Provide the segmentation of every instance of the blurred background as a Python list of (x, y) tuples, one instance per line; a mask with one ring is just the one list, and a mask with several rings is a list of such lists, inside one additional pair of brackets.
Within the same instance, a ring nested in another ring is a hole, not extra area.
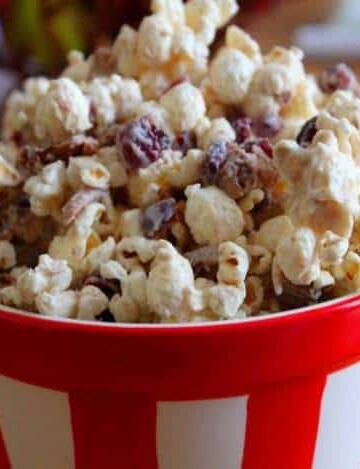
[[(55, 74), (64, 66), (67, 50), (75, 48), (88, 52), (97, 45), (106, 43), (116, 36), (120, 26), (125, 22), (136, 26), (139, 21), (148, 11), (149, 0), (0, 0), (0, 108), (6, 94), (25, 77), (44, 73)], [(340, 60), (349, 62), (355, 69), (359, 71), (360, 57), (360, 0), (241, 0), (241, 12), (234, 21), (247, 29), (260, 43), (265, 52), (274, 44), (288, 45), (294, 43), (306, 50), (309, 69), (315, 72), (326, 64)]]

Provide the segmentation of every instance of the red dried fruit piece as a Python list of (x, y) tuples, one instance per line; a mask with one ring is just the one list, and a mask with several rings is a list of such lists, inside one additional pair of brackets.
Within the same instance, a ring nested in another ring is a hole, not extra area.
[(180, 151), (184, 154), (186, 154), (190, 149), (198, 147), (197, 146), (197, 141), (195, 133), (190, 131), (186, 131), (176, 136), (176, 137), (173, 142), (172, 147), (173, 150)]
[(160, 201), (146, 208), (142, 216), (142, 227), (144, 231), (147, 236), (152, 236), (167, 222), (172, 219), (175, 214), (176, 210), (176, 200), (172, 198), (168, 198)]
[(161, 129), (157, 128), (148, 116), (145, 116), (140, 119), (120, 127), (117, 135), (116, 142), (120, 157), (124, 163), (127, 169), (132, 170), (148, 167), (159, 158), (163, 150), (171, 147), (171, 140)]
[(228, 145), (228, 155), (226, 160), (220, 170), (218, 178), (216, 182), (218, 186), (232, 198), (238, 199), (248, 194), (252, 189), (261, 188), (268, 190), (275, 184), (277, 177), (276, 170), (271, 160), (266, 156), (261, 153), (253, 153), (247, 152), (242, 148), (235, 144)]
[(255, 119), (254, 124), (254, 130), (255, 134), (259, 137), (266, 138), (273, 138), (282, 130), (283, 126), (283, 122), (281, 118), (277, 112), (270, 111)]
[(301, 129), (296, 139), (297, 143), (301, 146), (305, 148), (310, 145), (314, 138), (318, 130), (316, 125), (317, 121), (317, 115), (306, 122)]
[(232, 125), (236, 135), (236, 141), (239, 145), (243, 143), (247, 140), (253, 135), (252, 128), (253, 122), (251, 118), (245, 117), (240, 117), (233, 121)]
[(203, 166), (203, 174), (205, 182), (209, 184), (215, 184), (222, 166), (225, 162), (228, 155), (228, 144), (225, 140), (221, 140), (210, 145), (206, 152), (204, 161)]
[(332, 93), (338, 90), (352, 90), (356, 88), (357, 83), (357, 79), (355, 74), (350, 67), (343, 63), (339, 63), (331, 66), (325, 69), (321, 74), (318, 81), (319, 85), (321, 89), (324, 93)]

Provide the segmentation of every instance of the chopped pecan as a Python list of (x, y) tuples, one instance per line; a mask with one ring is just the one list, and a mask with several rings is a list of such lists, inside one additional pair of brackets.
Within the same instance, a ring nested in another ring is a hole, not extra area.
[(99, 148), (99, 142), (92, 137), (78, 136), (70, 140), (43, 148), (34, 146), (25, 146), (21, 151), (19, 157), (19, 166), (33, 174), (39, 172), (42, 168), (44, 166), (59, 160), (66, 162), (72, 157), (81, 156), (90, 156), (95, 154)]
[(72, 223), (83, 209), (89, 204), (102, 198), (106, 193), (105, 191), (94, 189), (85, 189), (79, 191), (73, 195), (61, 209), (62, 213), (62, 223), (66, 226)]

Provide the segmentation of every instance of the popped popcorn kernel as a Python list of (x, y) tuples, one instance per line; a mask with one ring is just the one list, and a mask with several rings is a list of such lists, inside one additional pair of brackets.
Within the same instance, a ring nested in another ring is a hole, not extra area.
[(77, 134), (82, 133), (91, 128), (90, 115), (90, 106), (89, 102), (76, 84), (68, 78), (63, 77), (51, 82), (48, 90), (44, 96), (38, 101), (35, 112), (35, 134), (38, 139), (56, 143)]
[(213, 186), (203, 188), (199, 185), (194, 185), (187, 188), (185, 192), (187, 199), (185, 214), (185, 219), (193, 236), (198, 244), (216, 244), (223, 241), (229, 240), (233, 240), (241, 234), (244, 227), (244, 220), (243, 215), (240, 209), (232, 199), (219, 189)]

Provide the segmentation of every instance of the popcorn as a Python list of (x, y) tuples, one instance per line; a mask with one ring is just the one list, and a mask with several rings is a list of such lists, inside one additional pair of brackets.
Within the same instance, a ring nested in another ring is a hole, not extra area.
[(117, 150), (115, 146), (101, 148), (96, 156), (96, 160), (105, 167), (110, 175), (109, 183), (110, 187), (117, 188), (123, 187), (127, 184), (128, 180), (128, 176), (125, 168), (123, 164), (119, 161), (118, 154)]
[(225, 285), (219, 285), (212, 287), (207, 290), (207, 303), (208, 307), (215, 316), (220, 319), (234, 319), (245, 298), (246, 293), (244, 283), (241, 288)]
[(297, 143), (289, 141), (280, 142), (275, 149), (275, 160), (284, 178), (290, 185), (291, 192), (287, 203), (289, 216), (299, 225), (310, 226), (316, 233), (322, 233), (329, 230), (341, 236), (349, 237), (353, 226), (353, 220), (359, 212), (359, 171), (354, 162), (352, 156), (340, 152), (338, 142), (334, 134), (327, 130), (318, 131), (311, 145), (307, 148), (300, 147)]
[(36, 296), (35, 301), (36, 306), (39, 313), (45, 316), (61, 318), (75, 318), (77, 312), (78, 306), (78, 297), (77, 292), (69, 290), (61, 292), (53, 293), (44, 292)]
[(39, 78), (26, 80), (22, 90), (11, 93), (6, 106), (0, 145), (0, 187), (2, 192), (0, 238), (0, 303), (49, 317), (118, 323), (144, 323), (167, 324), (236, 320), (314, 304), (327, 298), (360, 291), (360, 102), (355, 75), (340, 65), (324, 72), (320, 81), (305, 73), (302, 52), (296, 48), (275, 47), (263, 57), (259, 44), (237, 25), (227, 26), (223, 45), (209, 47), (216, 34), (238, 10), (237, 0), (150, 0), (151, 15), (143, 19), (138, 29), (124, 25), (113, 44), (99, 47), (88, 57), (77, 51), (69, 52), (68, 65), (58, 79)]
[(220, 26), (222, 19), (219, 5), (214, 0), (190, 0), (185, 5), (185, 12), (186, 22), (191, 29), (195, 32), (197, 36), (204, 44), (209, 45), (215, 38), (216, 29)]
[(218, 282), (228, 285), (232, 285), (238, 287), (242, 286), (249, 269), (249, 257), (247, 251), (243, 248), (232, 242), (225, 242), (219, 245), (219, 269), (217, 275)]
[(100, 126), (105, 126), (111, 124), (117, 119), (129, 119), (135, 116), (136, 109), (142, 101), (142, 95), (140, 86), (135, 80), (129, 79), (123, 79), (117, 75), (111, 75), (110, 77), (94, 79), (83, 87), (84, 93), (88, 96), (91, 101), (96, 123)]
[(320, 263), (317, 252), (317, 241), (314, 232), (307, 228), (299, 228), (292, 233), (289, 237), (284, 237), (277, 246), (275, 257), (275, 261), (282, 273), (295, 285), (309, 285), (319, 277), (320, 273)]
[(275, 47), (264, 59), (264, 64), (258, 68), (255, 72), (248, 91), (243, 103), (244, 110), (249, 117), (256, 117), (263, 114), (269, 110), (277, 112), (281, 109), (282, 105), (289, 101), (295, 94), (297, 87), (306, 79), (302, 62), (303, 54), (298, 48), (285, 49), (280, 47)]
[(2, 133), (3, 137), (6, 141), (12, 138), (14, 135), (19, 134), (26, 141), (31, 141), (35, 138), (33, 125), (34, 121), (36, 107), (41, 98), (46, 94), (50, 85), (50, 81), (45, 78), (41, 77), (28, 79), (24, 82), (23, 91), (16, 91), (12, 92), (6, 104), (3, 122), (3, 128)]
[(232, 25), (227, 28), (226, 32), (225, 43), (227, 47), (232, 49), (236, 49), (242, 52), (250, 59), (257, 64), (262, 64), (262, 57), (260, 48), (257, 42), (253, 39), (242, 29), (235, 25)]
[(157, 70), (148, 70), (142, 74), (139, 81), (144, 98), (148, 101), (154, 100), (158, 100), (169, 88), (171, 83), (167, 75)]
[(0, 240), (0, 269), (3, 270), (7, 270), (16, 265), (16, 252), (14, 246), (8, 241), (4, 240)]
[(24, 190), (30, 197), (31, 210), (35, 214), (39, 216), (56, 215), (60, 208), (64, 200), (66, 193), (66, 173), (65, 164), (61, 161), (57, 161), (44, 167), (38, 175), (30, 177), (26, 182), (24, 186)]
[(204, 101), (201, 92), (191, 84), (187, 83), (183, 83), (174, 87), (161, 97), (160, 103), (167, 112), (167, 117), (174, 132), (180, 132), (192, 130), (194, 129), (197, 123), (204, 115), (206, 110)]
[(21, 176), (17, 170), (9, 163), (8, 163), (2, 155), (0, 155), (0, 188), (7, 187), (14, 187), (18, 185), (21, 181)]
[(161, 318), (169, 318), (175, 316), (179, 322), (186, 319), (183, 307), (184, 303), (184, 289), (191, 288), (194, 284), (194, 275), (190, 264), (188, 260), (181, 256), (171, 244), (165, 241), (159, 241), (155, 257), (151, 265), (146, 287), (147, 299), (150, 310), (156, 314)]
[(112, 50), (114, 55), (117, 59), (117, 69), (119, 74), (125, 77), (137, 77), (139, 73), (140, 65), (138, 61), (137, 54), (138, 34), (132, 27), (125, 25), (121, 27), (121, 28), (118, 36), (113, 45)]
[(86, 206), (71, 225), (65, 235), (59, 236), (55, 236), (49, 246), (49, 254), (56, 259), (65, 259), (74, 271), (75, 272), (80, 268), (81, 262), (89, 250), (101, 244), (101, 242), (92, 229), (93, 225), (101, 216), (105, 209), (105, 207), (99, 203), (93, 202)]
[(201, 148), (206, 149), (212, 144), (220, 140), (222, 141), (229, 142), (235, 141), (236, 136), (234, 130), (226, 118), (219, 118), (215, 119), (206, 127), (206, 122), (202, 123), (204, 124), (203, 130), (197, 125), (198, 138), (198, 142)]
[(275, 252), (278, 244), (282, 238), (290, 237), (294, 229), (293, 225), (289, 217), (285, 215), (282, 215), (275, 217), (268, 220), (263, 223), (260, 228), (259, 231), (251, 233), (250, 238), (252, 244), (257, 244), (263, 246), (273, 253)]
[(229, 240), (233, 240), (241, 234), (244, 226), (244, 221), (242, 212), (235, 202), (219, 189), (215, 187), (211, 187), (201, 188), (199, 184), (188, 187), (185, 191), (187, 199), (185, 214), (185, 219), (195, 240), (199, 244), (216, 244), (223, 241)]
[(84, 186), (97, 189), (107, 189), (110, 181), (110, 174), (106, 167), (92, 158), (90, 157), (84, 157), (80, 158), (70, 158), (69, 165), (66, 172), (67, 183), (74, 189), (77, 190)]
[(35, 269), (29, 269), (19, 276), (17, 280), (17, 287), (19, 290), (22, 300), (26, 304), (32, 304), (36, 296), (45, 292), (52, 294), (63, 292), (70, 286), (72, 278), (72, 273), (66, 261), (54, 259), (46, 254), (44, 254), (39, 257), (39, 262)]
[(129, 238), (123, 238), (116, 246), (116, 260), (129, 271), (153, 260), (156, 254), (158, 246), (158, 242), (154, 241), (138, 236), (133, 236)]
[(34, 124), (35, 134), (38, 139), (56, 143), (79, 133), (81, 133), (91, 128), (90, 115), (90, 106), (89, 102), (76, 84), (70, 79), (63, 77), (51, 82), (48, 90), (44, 96), (40, 98), (36, 106)]
[(184, 10), (184, 6), (182, 0), (152, 0), (150, 6), (152, 13), (162, 13), (174, 23), (182, 24), (185, 20)]
[(101, 264), (100, 267), (100, 274), (102, 278), (112, 280), (117, 280), (121, 282), (119, 283), (123, 283), (126, 282), (127, 278), (127, 273), (125, 269), (123, 268), (121, 264), (113, 260), (109, 260), (109, 261)]
[(160, 13), (145, 17), (140, 26), (138, 34), (137, 56), (141, 64), (149, 67), (158, 66), (168, 62), (171, 56), (171, 52), (174, 30), (173, 26), (165, 14)]
[(360, 98), (354, 96), (354, 94), (349, 91), (337, 91), (331, 95), (329, 100), (327, 104), (327, 109), (330, 114), (335, 117), (339, 119), (343, 118), (347, 119), (350, 123), (358, 129), (360, 129)]
[(145, 272), (139, 268), (130, 273), (126, 280), (122, 285), (123, 295), (114, 295), (110, 302), (109, 309), (114, 316), (117, 322), (127, 323), (128, 322), (139, 322), (144, 318), (152, 317), (149, 311), (147, 296), (147, 278)]
[(83, 288), (80, 292), (78, 300), (77, 311), (77, 319), (83, 320), (92, 321), (96, 320), (98, 315), (108, 308), (109, 300), (105, 294), (98, 288), (90, 285)]
[(255, 71), (255, 65), (253, 61), (242, 52), (236, 49), (230, 48), (223, 48), (218, 53), (211, 63), (209, 70), (209, 76), (212, 88), (215, 92), (217, 97), (220, 102), (230, 105), (238, 105), (242, 103), (246, 95)]

